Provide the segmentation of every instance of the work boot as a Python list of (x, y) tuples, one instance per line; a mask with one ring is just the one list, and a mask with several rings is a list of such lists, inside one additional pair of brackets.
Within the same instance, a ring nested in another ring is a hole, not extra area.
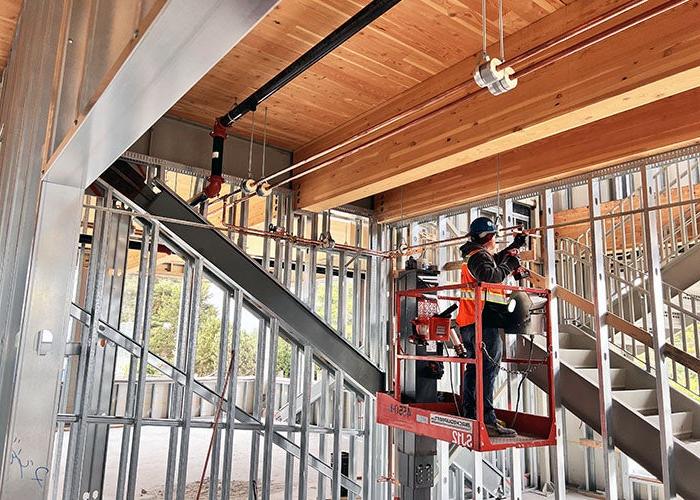
[(513, 437), (517, 436), (517, 432), (513, 429), (501, 424), (504, 422), (498, 420), (493, 424), (486, 424), (488, 435), (492, 437)]

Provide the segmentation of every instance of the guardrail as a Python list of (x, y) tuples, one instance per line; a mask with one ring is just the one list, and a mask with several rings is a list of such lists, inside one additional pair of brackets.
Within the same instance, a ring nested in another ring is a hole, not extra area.
[[(659, 166), (649, 184), (658, 193), (660, 202), (670, 206), (658, 210), (661, 222), (659, 226), (660, 258), (662, 266), (687, 251), (700, 241), (700, 205), (690, 201), (700, 196), (700, 158), (695, 157)], [(624, 264), (638, 270), (646, 271), (646, 263), (643, 253), (643, 240), (638, 233), (642, 230), (642, 221), (639, 213), (635, 212), (642, 208), (642, 187), (640, 184), (630, 195), (618, 201), (606, 215), (613, 216), (605, 222), (604, 241), (607, 255), (614, 255)], [(588, 247), (591, 246), (591, 232), (589, 227), (575, 241)], [(630, 173), (631, 179), (636, 174)]]
[[(645, 287), (647, 280), (647, 273), (608, 255), (604, 258), (607, 282), (606, 291), (608, 312), (606, 320), (611, 329), (610, 342), (649, 371), (653, 371), (653, 351), (650, 324), (649, 292)], [(669, 374), (670, 379), (681, 388), (695, 395), (700, 396), (699, 378), (700, 366), (700, 298), (664, 283), (662, 287), (664, 307), (664, 321), (669, 341), (665, 347), (666, 355), (671, 359)], [(569, 322), (592, 329), (593, 325), (592, 319), (593, 305), (590, 288), (591, 266), (591, 249), (576, 240), (560, 237), (557, 241), (557, 294), (564, 302), (560, 308), (560, 321)]]

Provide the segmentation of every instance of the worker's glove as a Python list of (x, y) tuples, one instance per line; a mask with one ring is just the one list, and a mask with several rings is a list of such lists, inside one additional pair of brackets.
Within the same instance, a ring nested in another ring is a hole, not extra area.
[(513, 241), (510, 246), (514, 248), (521, 248), (527, 245), (527, 235), (523, 233), (521, 233), (516, 235)]
[(511, 272), (521, 267), (521, 263), (519, 258), (517, 256), (513, 255), (506, 255), (503, 261), (503, 264), (507, 266)]

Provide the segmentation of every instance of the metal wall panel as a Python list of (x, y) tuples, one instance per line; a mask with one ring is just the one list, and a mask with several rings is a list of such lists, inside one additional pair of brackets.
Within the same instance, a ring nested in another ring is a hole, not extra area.
[[(10, 461), (14, 441), (25, 438), (10, 429), (13, 396), (20, 390), (16, 384), (23, 356), (32, 356), (30, 347), (36, 339), (37, 332), (21, 334), (30, 323), (24, 309), (31, 260), (47, 250), (38, 246), (32, 255), (34, 235), (39, 217), (40, 176), (45, 157), (44, 147), (50, 122), (50, 107), (55, 78), (60, 62), (59, 47), (62, 31), (65, 2), (56, 0), (41, 2), (27, 2), (22, 12), (8, 66), (4, 74), (2, 109), (0, 116), (3, 132), (0, 149), (0, 401), (0, 446), (2, 450), (0, 465), (0, 482), (5, 490), (17, 491), (19, 472)], [(39, 436), (27, 435), (24, 450), (28, 451), (37, 443), (37, 462), (47, 460), (48, 442), (42, 447), (35, 441)], [(62, 319), (57, 316), (50, 326), (56, 336), (62, 335)], [(52, 192), (44, 194), (43, 213), (60, 188), (56, 187)], [(75, 195), (66, 189), (67, 202), (74, 205)], [(47, 299), (54, 290), (47, 287)], [(52, 395), (55, 387), (48, 387), (47, 392)], [(65, 214), (61, 209), (55, 212)], [(42, 388), (45, 380), (39, 382)]]

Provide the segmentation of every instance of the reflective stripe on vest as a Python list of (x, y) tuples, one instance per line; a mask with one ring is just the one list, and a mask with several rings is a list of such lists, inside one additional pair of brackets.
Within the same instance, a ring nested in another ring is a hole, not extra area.
[[(462, 289), (458, 314), (456, 320), (458, 326), (466, 326), (475, 323), (475, 293), (474, 289)], [(465, 256), (461, 271), (461, 284), (475, 284), (478, 282), (471, 272), (468, 267), (468, 262), (469, 258), (481, 249), (477, 248)], [(508, 301), (503, 291), (482, 290), (482, 309), (485, 301), (504, 304)]]

